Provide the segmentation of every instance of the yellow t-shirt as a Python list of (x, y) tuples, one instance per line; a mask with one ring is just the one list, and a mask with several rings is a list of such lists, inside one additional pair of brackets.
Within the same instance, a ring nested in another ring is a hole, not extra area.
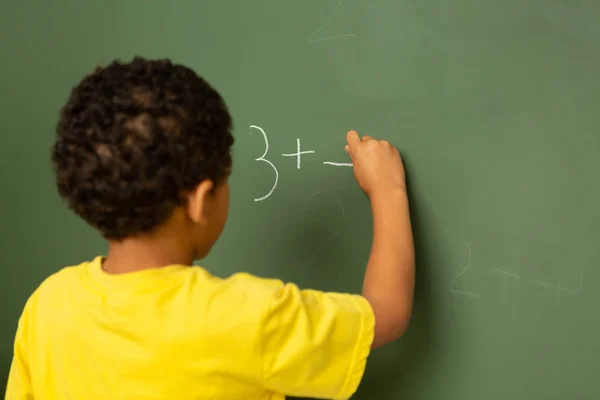
[(102, 257), (93, 261), (66, 268), (46, 279), (28, 300), (18, 325), (6, 396), (7, 400), (93, 400), (210, 399), (279, 400), (289, 396), (341, 399), (350, 399), (361, 381), (373, 338), (375, 319), (369, 303), (362, 296), (305, 290), (274, 279), (262, 279), (241, 272), (223, 280), (198, 267), (172, 266), (117, 275), (106, 274), (101, 267)]

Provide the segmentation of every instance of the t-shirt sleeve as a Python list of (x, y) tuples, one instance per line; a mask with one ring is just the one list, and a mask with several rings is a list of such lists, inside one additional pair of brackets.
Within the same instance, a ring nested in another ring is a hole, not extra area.
[(267, 389), (289, 396), (337, 399), (349, 399), (356, 391), (362, 378), (373, 339), (375, 320), (371, 306), (364, 297), (350, 294), (330, 293), (311, 290), (300, 290), (296, 285), (280, 283), (273, 288), (270, 304), (262, 320), (261, 342), (262, 360), (262, 385)]
[(27, 354), (27, 333), (29, 322), (29, 316), (27, 310), (31, 304), (31, 300), (29, 300), (22, 315), (19, 320), (16, 334), (14, 342), (14, 352), (7, 383), (5, 396), (6, 400), (34, 400), (31, 382)]

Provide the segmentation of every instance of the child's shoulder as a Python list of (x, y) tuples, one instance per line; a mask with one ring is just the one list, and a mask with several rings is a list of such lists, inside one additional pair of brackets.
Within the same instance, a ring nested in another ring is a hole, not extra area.
[(38, 287), (36, 291), (52, 291), (69, 284), (81, 277), (85, 270), (89, 265), (91, 261), (86, 261), (78, 264), (66, 266), (51, 274), (44, 279)]
[(81, 276), (89, 262), (84, 262), (79, 264), (63, 267), (45, 278), (35, 289), (28, 298), (26, 303), (24, 313), (33, 312), (43, 304), (43, 308), (51, 307), (61, 300), (67, 299), (71, 292), (69, 289)]

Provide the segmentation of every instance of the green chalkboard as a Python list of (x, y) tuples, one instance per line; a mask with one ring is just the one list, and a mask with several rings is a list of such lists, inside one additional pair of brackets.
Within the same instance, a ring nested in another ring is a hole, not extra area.
[(0, 375), (6, 379), (17, 318), (28, 295), (49, 273), (105, 252), (103, 240), (68, 211), (56, 194), (48, 157), (58, 113), (72, 85), (96, 65), (135, 56), (167, 57), (196, 69), (222, 92), (236, 120), (231, 215), (222, 239), (203, 265), (222, 277), (241, 270), (296, 282), (305, 288), (359, 292), (372, 230), (368, 202), (355, 183), (349, 166), (326, 164), (349, 162), (343, 149), (345, 133), (349, 128), (390, 140), (401, 149), (406, 162), (418, 258), (415, 314), (408, 334), (399, 342), (374, 352), (356, 399), (467, 400), (600, 399), (600, 327), (600, 77), (600, 2), (589, 0), (311, 0), (293, 1), (251, 0), (173, 1), (7, 0), (0, 11), (1, 213), (2, 278), (1, 282)]

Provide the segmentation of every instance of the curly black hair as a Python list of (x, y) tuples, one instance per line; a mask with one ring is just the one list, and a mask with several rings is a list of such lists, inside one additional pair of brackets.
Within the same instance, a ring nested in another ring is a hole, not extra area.
[(226, 178), (231, 168), (232, 120), (227, 107), (218, 92), (192, 70), (167, 59), (152, 60), (136, 57), (129, 64), (116, 61), (103, 68), (99, 67), (73, 88), (66, 104), (62, 109), (57, 127), (57, 138), (52, 151), (52, 159), (59, 193), (73, 211), (101, 233), (106, 239), (118, 241), (136, 235), (150, 232), (169, 218), (175, 208), (183, 203), (184, 194), (207, 178), (218, 184)]

